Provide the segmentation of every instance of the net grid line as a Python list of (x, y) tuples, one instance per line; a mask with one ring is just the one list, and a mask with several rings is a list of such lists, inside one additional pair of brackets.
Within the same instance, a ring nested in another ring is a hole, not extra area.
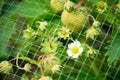
[[(8, 17), (4, 16), (3, 15), (0, 19), (2, 19), (6, 20), (6, 22), (4, 28), (0, 30), (2, 32), (0, 36), (2, 38), (4, 38), (6, 39), (10, 37), (11, 39), (15, 41), (13, 45), (7, 45), (8, 48), (9, 46), (9, 51), (6, 60), (8, 60), (12, 57), (14, 57), (13, 53), (15, 49), (17, 51), (22, 51), (26, 53), (25, 57), (26, 56), (30, 55), (28, 54), (33, 54), (32, 59), (36, 59), (37, 56), (39, 56), (39, 51), (41, 48), (41, 47), (35, 44), (34, 45), (35, 40), (33, 40), (33, 43), (25, 41), (24, 41), (20, 39), (22, 34), (23, 30), (21, 27), (20, 30), (16, 30), (18, 31), (17, 38), (15, 37), (11, 37), (11, 35), (8, 35), (4, 34), (8, 31), (11, 33), (17, 33), (14, 31), (17, 24), (18, 23), (20, 23), (20, 26), (24, 26), (23, 27), (27, 24), (26, 23), (25, 21), (30, 18), (24, 18), (24, 20), (22, 21), (19, 20), (20, 16), (17, 17), (15, 21), (13, 18), (13, 20)], [(73, 60), (75, 62), (71, 64), (73, 65), (71, 66), (68, 65), (70, 60), (68, 57), (64, 64), (62, 64), (62, 68), (60, 72), (57, 80), (61, 80), (64, 75), (65, 79), (66, 80), (74, 80), (74, 74), (76, 75), (76, 77), (75, 79), (78, 80), (80, 79), (80, 75), (83, 74), (84, 80), (91, 80), (88, 78), (94, 75), (92, 73), (91, 75), (92, 68), (94, 63), (98, 62), (99, 64), (98, 72), (100, 73), (103, 67), (103, 66), (107, 66), (106, 62), (105, 64), (106, 58), (105, 56), (101, 61), (98, 57), (101, 55), (96, 55), (92, 60), (92, 64), (90, 65), (86, 63), (88, 61), (88, 57), (84, 57), (86, 58), (82, 61), (79, 60), (81, 59), (77, 59)], [(100, 40), (96, 39), (99, 37), (95, 37), (95, 38), (92, 43), (90, 47), (93, 48), (94, 48), (95, 43), (98, 42), (100, 44), (97, 50), (98, 50), (99, 53), (106, 53), (103, 51), (101, 51), (102, 46), (104, 45), (108, 45), (109, 44), (105, 43), (106, 38), (108, 37), (112, 26), (112, 24), (105, 24), (107, 16), (109, 16), (109, 13), (105, 14), (103, 12), (103, 15), (107, 15), (101, 23), (101, 31), (104, 25), (110, 26), (109, 27), (106, 33), (104, 32), (101, 33), (106, 36), (104, 36), (104, 39)], [(117, 77), (118, 74), (120, 69), (120, 65), (119, 67), (115, 67), (111, 65), (105, 70), (107, 70), (104, 75), (105, 78), (109, 80), (109, 79), (118, 80), (119, 80), (119, 77)], [(62, 22), (56, 23), (52, 23), (52, 22), (56, 17), (57, 15), (59, 18), (62, 16), (60, 16), (55, 13), (54, 14), (50, 13), (46, 13), (49, 15), (53, 15), (52, 16), (49, 20), (48, 24), (54, 24), (54, 27), (55, 25), (58, 30), (61, 23)], [(26, 44), (30, 45), (28, 49), (23, 49), (15, 46), (18, 41), (24, 45)], [(62, 58), (63, 57), (67, 57), (64, 54), (64, 52), (66, 49), (69, 42), (70, 38), (68, 38), (61, 54), (57, 54)], [(19, 69), (18, 69), (13, 73), (10, 74), (13, 75), (12, 79), (15, 80), (17, 76), (20, 79), (22, 79), (21, 75), (19, 75)], [(14, 5), (15, 0), (13, 0), (10, 4), (6, 2), (5, 4), (9, 5), (11, 7), (17, 7), (19, 10), (19, 7), (22, 8), (21, 5)], [(40, 6), (49, 7), (49, 6), (42, 4), (36, 3), (38, 2), (33, 2), (32, 0), (28, 0), (29, 3), (33, 3), (37, 5), (39, 4)], [(6, 14), (6, 15), (11, 12), (12, 14), (16, 14), (19, 12), (14, 12), (14, 11), (7, 9), (9, 10), (4, 10)], [(8, 26), (9, 22), (9, 21), (13, 21), (15, 23), (11, 29)], [(78, 32), (74, 32), (79, 35), (75, 38), (78, 39), (82, 36), (84, 36), (86, 35), (81, 33), (83, 32), (76, 33)], [(36, 53), (34, 53), (29, 50), (33, 47), (32, 46), (36, 47), (38, 49), (34, 52)], [(114, 75), (114, 76), (111, 75), (114, 73), (110, 74), (109, 71), (112, 70), (112, 69), (116, 71)], [(9, 75), (4, 75), (4, 76), (3, 80), (8, 80)], [(41, 20), (44, 21), (46, 19), (47, 15), (43, 15)], [(23, 61), (18, 65), (22, 67), (25, 61), (26, 60), (21, 60)], [(55, 30), (52, 34), (52, 37), (54, 40), (56, 32)], [(64, 74), (64, 69), (67, 69), (65, 68), (69, 68), (67, 74)], [(29, 72), (32, 74), (37, 73), (37, 72), (39, 69), (38, 68), (33, 72)], [(85, 66), (89, 68), (87, 72), (83, 70)], [(1, 46), (6, 42), (8, 43), (10, 41), (8, 40), (1, 44), (0, 45)], [(49, 33), (50, 30), (47, 30), (44, 34)], [(80, 69), (76, 68), (76, 65), (79, 65), (80, 67)], [(95, 75), (93, 79), (96, 80), (98, 79)], [(33, 10), (32, 8), (28, 9), (32, 11), (36, 11), (38, 10)], [(98, 18), (100, 14), (99, 14), (94, 18), (96, 19)], [(116, 20), (116, 16), (115, 16), (112, 18), (114, 22), (115, 18)], [(72, 71), (74, 71), (75, 70), (79, 72), (77, 74)], [(87, 42), (88, 38), (86, 38), (84, 43)], [(54, 74), (51, 74), (50, 77), (54, 77)], [(85, 6), (89, 5), (87, 3), (83, 6)], [(34, 20), (36, 19), (36, 15), (33, 19)], [(90, 0), (88, 0), (88, 2), (93, 2)], [(119, 51), (119, 48), (118, 48), (116, 52)], [(17, 66), (13, 64), (14, 68), (15, 67)], [(114, 7), (108, 7), (111, 9)], [(28, 72), (24, 72), (25, 75)], [(0, 8), (0, 12), (2, 9), (3, 8)], [(94, 11), (92, 12), (96, 12), (98, 11)], [(111, 4), (114, 5), (115, 3)], [(111, 45), (109, 48), (112, 47)], [(32, 25), (30, 26), (35, 26), (33, 25)], [(36, 37), (35, 35), (34, 39)], [(14, 62), (15, 61), (11, 62), (14, 63)], [(11, 30), (10, 32), (9, 29)], [(61, 38), (60, 40), (62, 40)], [(44, 41), (44, 38), (43, 39)]]

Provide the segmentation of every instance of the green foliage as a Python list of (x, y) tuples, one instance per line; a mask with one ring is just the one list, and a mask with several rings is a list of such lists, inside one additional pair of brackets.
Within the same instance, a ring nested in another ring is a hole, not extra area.
[[(63, 37), (58, 37), (57, 30), (63, 26), (67, 28), (66, 26), (61, 23), (61, 14), (57, 14), (53, 12), (50, 6), (50, 0), (25, 0), (18, 3), (18, 0), (13, 3), (14, 7), (10, 7), (8, 4), (9, 0), (5, 5), (4, 2), (6, 0), (1, 0), (0, 3), (0, 16), (2, 12), (2, 16), (0, 19), (0, 32), (1, 30), (0, 39), (1, 43), (0, 44), (0, 60), (5, 59), (6, 59), (11, 56), (16, 58), (16, 55), (22, 60), (28, 61), (27, 62), (35, 65), (39, 68), (44, 65), (40, 63), (43, 61), (41, 60), (46, 61), (47, 66), (44, 62), (45, 67), (47, 67), (51, 69), (53, 67), (52, 63), (50, 67), (48, 66), (47, 65), (50, 65), (50, 58), (49, 54), (53, 54), (58, 57), (59, 60), (60, 58), (60, 62), (54, 59), (54, 62), (58, 62), (62, 63), (56, 67), (52, 70), (57, 70), (54, 72), (60, 71), (62, 72), (61, 77), (63, 77), (60, 79), (66, 79), (66, 77), (62, 75), (64, 75), (71, 76), (70, 80), (71, 79), (73, 79), (77, 77), (79, 79), (86, 79), (84, 78), (91, 79), (95, 79), (94, 75), (95, 77), (96, 75), (96, 79), (101, 80), (105, 80), (102, 75), (105, 73), (103, 72), (102, 74), (101, 68), (98, 72), (98, 64), (101, 65), (101, 63), (97, 63), (97, 61), (94, 65), (94, 59), (96, 56), (96, 62), (99, 58), (103, 60), (103, 56), (96, 55), (96, 49), (90, 45), (90, 49), (89, 49), (85, 51), (85, 47), (83, 55), (78, 57), (79, 58), (81, 59), (77, 59), (79, 60), (68, 58), (71, 57), (66, 54), (69, 43), (71, 43), (78, 39), (81, 43), (85, 44), (89, 43), (89, 39), (82, 33), (85, 31), (77, 33), (75, 32), (72, 33), (72, 29), (70, 36), (64, 39), (61, 38)], [(108, 64), (113, 65), (111, 64), (116, 64), (120, 56), (120, 45), (118, 44), (120, 41), (120, 33), (117, 33), (119, 29), (120, 22), (119, 18), (120, 20), (119, 14), (116, 13), (115, 9), (110, 8), (110, 6), (115, 6), (118, 2), (113, 0), (107, 1), (108, 5), (108, 9), (102, 14), (97, 11), (96, 9), (98, 0), (87, 0), (89, 1), (82, 5), (87, 5), (88, 8), (92, 9), (91, 14), (92, 15), (97, 19), (94, 19), (100, 21), (100, 23), (104, 22), (103, 25), (108, 24), (113, 25), (112, 28), (113, 33), (115, 33), (110, 37), (114, 38), (111, 41), (109, 48), (106, 50), (109, 50), (105, 54), (108, 58)], [(44, 22), (44, 21), (48, 22), (48, 26), (47, 27), (43, 25), (41, 26), (45, 29), (39, 30), (40, 25), (39, 28), (36, 24), (36, 21)], [(41, 73), (38, 77), (37, 71), (36, 74), (34, 78), (32, 79), (39, 79), (41, 75)], [(20, 51), (16, 49), (12, 49), (12, 51), (9, 50), (9, 47), (15, 47), (19, 49), (20, 49)], [(23, 74), (22, 76), (24, 80), (28, 80), (27, 76)], [(56, 74), (52, 76), (58, 79), (60, 75), (60, 74)], [(10, 10), (6, 13), (3, 9), (2, 11), (3, 5), (7, 7), (4, 7), (5, 10)], [(77, 3), (82, 0), (70, 0)], [(97, 41), (103, 40), (101, 39), (94, 39)], [(71, 67), (74, 67), (75, 70), (72, 70)], [(94, 53), (94, 56), (89, 56)], [(47, 71), (49, 70), (43, 68), (43, 69)], [(92, 65), (92, 69), (90, 66), (87, 65)], [(29, 30), (27, 26), (27, 25), (29, 25)], [(30, 34), (34, 32), (34, 35)], [(78, 73), (81, 71), (80, 75)], [(75, 66), (72, 65), (75, 63)], [(20, 52), (20, 56), (18, 56), (19, 54)], [(23, 26), (23, 29), (19, 29), (22, 28)], [(91, 61), (87, 60), (90, 59)], [(12, 44), (9, 43), (12, 42)], [(75, 35), (73, 34), (76, 33)], [(30, 39), (25, 39), (28, 38)], [(92, 46), (94, 45), (93, 43)], [(34, 54), (34, 59), (33, 57)], [(89, 72), (87, 71), (90, 70)], [(61, 70), (62, 67), (62, 71)]]
[(28, 76), (25, 74), (24, 75), (23, 73), (22, 78), (21, 80), (29, 80)]
[(0, 38), (1, 43), (0, 44), (0, 59), (2, 59), (8, 56), (8, 51), (7, 53), (8, 49), (8, 46), (11, 46), (7, 44), (10, 44), (8, 42), (11, 37), (11, 35), (15, 32), (16, 28), (15, 29), (16, 23), (16, 22), (9, 18), (10, 19), (6, 19), (9, 17), (7, 16), (3, 17), (0, 19), (0, 28), (1, 26), (0, 31), (1, 31)]
[(12, 0), (1, 0), (4, 1), (3, 6), (1, 10), (2, 12), (1, 16), (8, 14), (20, 3), (20, 0), (10, 1)]
[(107, 0), (107, 2), (109, 6), (113, 6), (113, 5), (118, 3), (120, 1), (118, 0), (114, 1), (116, 0)]
[(4, 0), (0, 0), (0, 17), (2, 13), (2, 9), (4, 4)]
[[(34, 20), (34, 18), (38, 18), (38, 15), (40, 19), (40, 17), (44, 17), (45, 16), (46, 18), (50, 16), (48, 15), (53, 15), (49, 13), (53, 11), (50, 9), (48, 9), (49, 5), (49, 0), (41, 0), (43, 1), (39, 0), (40, 1), (36, 0), (27, 0), (25, 1), (24, 1), (18, 4), (19, 3), (15, 3), (19, 5), (18, 6), (17, 8), (13, 8), (12, 11), (13, 12), (10, 12), (5, 15), (4, 14), (2, 18), (1, 16), (0, 22), (0, 26), (1, 26), (0, 30), (2, 34), (0, 34), (1, 39), (0, 37), (0, 39), (2, 43), (0, 45), (1, 45), (0, 48), (0, 59), (2, 59), (7, 58), (9, 54), (8, 54), (7, 50), (8, 52), (8, 46), (12, 46), (7, 44), (9, 43), (8, 42), (9, 40), (15, 32), (17, 27), (24, 26), (24, 24), (20, 24), (17, 22), (21, 21), (19, 22), (23, 22), (25, 21), (21, 20), (16, 21), (16, 20), (18, 17), (19, 16), (25, 18), (27, 18), (26, 22), (28, 22), (32, 20)], [(37, 4), (37, 3), (41, 3), (42, 4)], [(1, 5), (0, 8), (2, 8), (2, 5)], [(31, 6), (31, 5), (35, 5), (36, 6)], [(1, 1), (0, 5), (1, 3), (2, 4), (2, 1)], [(0, 11), (1, 12), (3, 10)], [(19, 43), (18, 41), (17, 43)]]
[(51, 15), (52, 14), (52, 10), (47, 8), (51, 7), (49, 5), (49, 0), (26, 0), (22, 2), (21, 2), (15, 10), (14, 9), (15, 14), (16, 14), (23, 17), (28, 18), (28, 21), (30, 19), (31, 21), (31, 17), (33, 19), (40, 17), (39, 18), (44, 16), (45, 15)]
[(115, 37), (114, 35), (112, 42), (111, 40), (111, 45), (110, 45), (106, 54), (107, 57), (108, 55), (108, 64), (110, 65), (114, 64), (112, 65), (116, 65), (117, 62), (120, 57), (120, 43), (119, 45), (120, 39), (120, 33), (116, 33)]

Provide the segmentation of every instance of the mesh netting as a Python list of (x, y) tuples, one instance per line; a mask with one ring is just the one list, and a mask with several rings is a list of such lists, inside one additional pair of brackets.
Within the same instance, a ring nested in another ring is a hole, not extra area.
[(0, 80), (119, 80), (120, 78), (120, 38), (120, 1), (118, 0), (0, 0), (0, 58)]

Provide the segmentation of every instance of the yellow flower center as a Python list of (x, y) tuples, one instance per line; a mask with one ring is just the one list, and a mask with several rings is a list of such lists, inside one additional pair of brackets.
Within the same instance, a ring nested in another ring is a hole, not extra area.
[(62, 33), (65, 37), (68, 33), (67, 32), (63, 30)]
[(75, 47), (72, 48), (72, 52), (73, 54), (77, 54), (79, 50), (79, 48), (75, 46)]
[(100, 5), (99, 8), (100, 9), (104, 10), (105, 8), (105, 6), (104, 5)]

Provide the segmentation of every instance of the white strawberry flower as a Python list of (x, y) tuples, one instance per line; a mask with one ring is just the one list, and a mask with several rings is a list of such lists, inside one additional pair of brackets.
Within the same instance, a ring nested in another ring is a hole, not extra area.
[(68, 48), (67, 52), (68, 56), (74, 58), (78, 58), (79, 56), (80, 55), (81, 55), (83, 51), (83, 47), (82, 47), (80, 42), (76, 40), (77, 41), (75, 41), (72, 43), (68, 44)]

